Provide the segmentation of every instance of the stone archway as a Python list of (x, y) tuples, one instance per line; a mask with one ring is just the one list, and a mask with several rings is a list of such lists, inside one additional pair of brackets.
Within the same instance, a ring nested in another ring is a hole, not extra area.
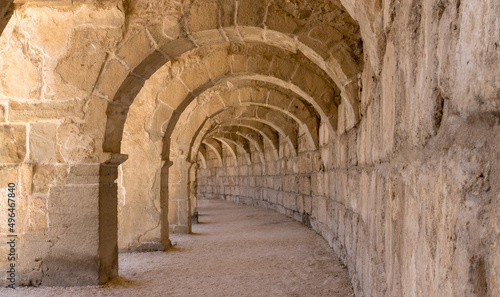
[[(127, 62), (125, 44), (121, 50), (125, 53), (121, 55), (119, 53), (116, 57), (122, 57), (125, 65), (129, 65), (131, 68), (137, 65), (133, 73), (129, 74), (121, 88), (118, 88), (117, 95), (108, 109), (108, 114), (112, 120), (108, 121), (108, 125), (111, 129), (104, 141), (104, 146), (108, 151), (112, 147), (116, 147), (117, 139), (121, 134), (119, 130), (116, 134), (116, 128), (121, 126), (120, 122), (125, 121), (123, 116), (127, 111), (134, 97), (139, 91), (143, 84), (141, 77), (145, 78), (150, 77), (157, 67), (168, 60), (172, 54), (178, 55), (184, 50), (188, 51), (191, 56), (199, 55), (203, 56), (202, 62), (206, 65), (201, 68), (194, 67), (193, 70), (196, 75), (184, 74), (179, 75), (180, 82), (177, 80), (172, 80), (172, 89), (166, 86), (165, 90), (177, 90), (174, 92), (166, 92), (170, 96), (180, 96), (179, 99), (168, 97), (165, 102), (168, 101), (171, 106), (166, 106), (162, 108), (172, 114), (174, 118), (178, 117), (187, 103), (183, 103), (177, 100), (184, 100), (182, 96), (187, 96), (186, 102), (195, 98), (200, 93), (208, 87), (213, 86), (218, 81), (224, 82), (234, 80), (232, 77), (240, 72), (244, 74), (250, 72), (251, 77), (240, 77), (237, 79), (259, 79), (265, 82), (268, 79), (264, 76), (259, 78), (260, 73), (267, 73), (267, 70), (263, 68), (257, 68), (253, 70), (246, 67), (238, 69), (236, 65), (231, 62), (232, 58), (229, 59), (230, 64), (225, 68), (218, 64), (216, 68), (210, 68), (210, 65), (222, 61), (220, 53), (213, 55), (208, 54), (211, 50), (224, 45), (227, 41), (223, 39), (212, 38), (218, 33), (212, 29), (195, 34), (198, 38), (194, 44), (201, 47), (197, 49), (191, 44), (194, 42), (180, 39), (176, 41), (170, 42), (162, 48), (162, 42), (156, 41), (147, 44), (158, 45), (157, 50), (145, 51), (151, 54), (141, 62)], [(320, 78), (306, 81), (314, 76), (315, 72), (322, 72), (321, 76), (326, 78), (332, 75), (337, 78), (336, 73), (340, 73), (338, 69), (348, 69), (349, 74), (337, 79), (353, 78), (352, 72), (357, 66), (351, 67), (347, 67), (348, 63), (346, 59), (343, 59), (344, 66), (333, 66), (338, 64), (333, 63), (335, 58), (331, 58), (328, 63), (322, 62), (316, 64), (306, 61), (309, 59), (316, 61), (323, 61), (323, 58), (314, 54), (307, 46), (294, 42), (289, 37), (274, 34), (275, 35), (263, 44), (270, 43), (271, 47), (265, 45), (259, 48), (259, 45), (253, 46), (247, 46), (243, 44), (233, 43), (228, 50), (236, 58), (240, 60), (243, 58), (246, 60), (259, 58), (268, 54), (273, 55), (272, 50), (269, 53), (266, 47), (271, 49), (278, 45), (285, 49), (276, 48), (274, 52), (286, 53), (286, 51), (296, 51), (301, 49), (307, 53), (306, 55), (300, 54), (296, 55), (296, 59), (306, 66), (303, 70), (291, 69), (294, 73), (305, 74), (307, 79), (302, 79), (297, 75), (297, 83), (302, 86), (295, 89), (304, 97), (304, 92), (300, 89), (314, 87), (305, 92), (313, 95), (307, 95), (310, 101), (316, 102), (316, 106), (323, 106), (322, 112), (323, 117), (330, 117), (330, 124), (336, 127), (331, 129), (331, 133), (337, 127), (337, 117), (329, 115), (332, 111), (325, 111), (325, 104), (320, 97), (323, 94), (316, 94), (314, 84), (324, 80)], [(283, 77), (286, 73), (279, 73), (280, 69), (285, 70), (284, 66), (279, 66), (290, 62), (286, 54), (282, 55), (284, 61), (281, 57), (274, 62), (277, 68), (274, 74), (278, 76), (278, 80), (271, 78), (271, 81), (280, 83), (279, 76), (285, 79), (283, 87), (287, 88), (291, 86), (288, 82), (291, 79)], [(169, 151), (169, 141), (168, 137), (169, 133), (176, 121), (171, 121), (167, 127), (166, 132), (162, 131), (165, 138), (163, 152)], [(155, 33), (149, 32), (148, 34), (139, 32), (138, 35), (128, 40), (149, 40), (154, 39)], [(174, 69), (183, 69), (188, 64), (178, 63), (174, 61), (174, 63), (169, 62), (165, 65)], [(357, 92), (353, 94), (346, 91), (342, 93), (345, 99), (353, 96), (357, 96)], [(223, 70), (232, 72), (227, 74), (227, 79), (222, 76), (225, 72), (217, 73), (210, 73), (210, 71), (218, 71)], [(198, 88), (196, 81), (201, 79), (202, 84)], [(254, 44), (256, 40), (249, 37), (248, 41)], [(243, 62), (253, 67), (257, 63)], [(344, 90), (347, 83), (342, 83), (340, 87)], [(165, 126), (160, 119), (157, 126)], [(357, 102), (357, 100), (346, 99), (346, 102)], [(163, 159), (168, 163), (169, 161), (164, 153)], [(104, 72), (102, 78), (106, 81), (106, 72)], [(282, 37), (284, 38), (274, 40), (275, 37)], [(328, 74), (322, 69), (326, 69), (331, 74)], [(215, 78), (214, 74), (222, 77), (220, 78)], [(273, 34), (270, 30), (265, 34)], [(335, 85), (332, 80), (329, 84)], [(330, 56), (324, 53), (324, 57)], [(255, 32), (262, 29), (257, 28)], [(329, 108), (336, 105), (329, 105)], [(337, 91), (338, 96), (341, 91)], [(336, 101), (341, 102), (340, 98)], [(234, 29), (228, 29), (229, 32)], [(114, 61), (114, 65), (118, 65)], [(116, 66), (119, 68), (124, 66)], [(207, 73), (207, 69), (211, 69)], [(293, 74), (289, 72), (288, 75)]]

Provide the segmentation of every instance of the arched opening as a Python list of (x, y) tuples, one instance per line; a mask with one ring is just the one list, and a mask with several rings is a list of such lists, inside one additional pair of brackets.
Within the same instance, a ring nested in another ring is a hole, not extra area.
[[(296, 34), (274, 32), (268, 28), (238, 27), (237, 35), (227, 35), (226, 31), (236, 33), (235, 29), (227, 28), (203, 30), (193, 34), (187, 30), (188, 37), (166, 42), (155, 40), (154, 32), (142, 32), (130, 37), (129, 42), (153, 39), (157, 47), (145, 52), (144, 58), (128, 57), (127, 44), (123, 45), (116, 56), (123, 61), (120, 65), (112, 59), (105, 70), (116, 72), (120, 67), (124, 81), (119, 88), (115, 82), (115, 96), (108, 108), (107, 131), (104, 140), (104, 151), (118, 151), (124, 143), (120, 135), (131, 133), (126, 129), (122, 134), (120, 129), (134, 112), (136, 104), (140, 113), (149, 114), (145, 124), (150, 143), (149, 150), (158, 156), (160, 137), (164, 140), (161, 156), (154, 161), (155, 174), (146, 179), (156, 180), (155, 184), (145, 187), (153, 190), (156, 202), (148, 202), (154, 214), (149, 228), (156, 229), (148, 240), (168, 242), (166, 230), (167, 226), (165, 213), (158, 215), (158, 209), (170, 208), (170, 233), (175, 228), (181, 232), (190, 232), (189, 219), (180, 215), (192, 214), (195, 206), (190, 207), (189, 192), (190, 185), (188, 168), (195, 168), (199, 153), (198, 149), (203, 142), (213, 149), (207, 141), (220, 143), (222, 147), (229, 147), (234, 159), (239, 149), (245, 151), (246, 163), (252, 163), (250, 141), (237, 133), (241, 124), (232, 128), (237, 130), (230, 135), (211, 135), (205, 140), (206, 132), (227, 124), (227, 107), (234, 103), (236, 93), (241, 106), (238, 112), (249, 116), (237, 118), (243, 124), (252, 123), (253, 130), (263, 134), (276, 147), (268, 154), (279, 155), (279, 140), (286, 140), (288, 147), (281, 144), (281, 150), (297, 152), (300, 136), (313, 148), (318, 148), (320, 121), (324, 124), (333, 136), (338, 125), (338, 107), (343, 101), (351, 112), (351, 124), (356, 122), (358, 92), (352, 92), (346, 87), (358, 79), (356, 72), (363, 67), (353, 62), (360, 59), (353, 56), (360, 52), (351, 53), (351, 60), (343, 58), (337, 61), (340, 50), (318, 54), (308, 46), (292, 38)], [(168, 191), (172, 199), (158, 197), (159, 189), (168, 188), (157, 184), (166, 182), (159, 177), (167, 175), (164, 171), (170, 165), (168, 178), (170, 187)], [(196, 122), (183, 126), (182, 139), (177, 137), (176, 124), (180, 122), (184, 123), (186, 113)], [(130, 168), (143, 162), (152, 155), (146, 151), (134, 153), (143, 157), (135, 160), (129, 159)], [(136, 96), (155, 98), (155, 107), (148, 109), (143, 106), (151, 103), (137, 103)], [(114, 91), (98, 87), (97, 91), (108, 98)], [(149, 231), (136, 232), (134, 246)], [(133, 180), (133, 173), (127, 175), (127, 165), (123, 165), (124, 179)], [(131, 196), (140, 190), (127, 191), (122, 185), (122, 192)], [(107, 71), (101, 75), (101, 81), (107, 82)], [(261, 151), (258, 158), (263, 162), (265, 152)], [(215, 114), (204, 121), (206, 112)], [(255, 32), (267, 37), (255, 39)], [(134, 70), (125, 77), (127, 67)], [(255, 86), (253, 91), (249, 89), (244, 86)], [(127, 224), (137, 226), (130, 219)], [(207, 99), (208, 104), (197, 104)], [(213, 99), (213, 93), (217, 93), (217, 100)], [(198, 137), (187, 137), (195, 133)], [(320, 45), (311, 41), (310, 45)]]

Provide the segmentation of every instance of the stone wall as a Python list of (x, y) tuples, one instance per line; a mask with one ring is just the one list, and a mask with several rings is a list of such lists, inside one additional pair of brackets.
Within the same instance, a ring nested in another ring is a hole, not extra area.
[[(358, 296), (495, 296), (498, 249), (496, 241), (489, 239), (496, 232), (498, 191), (491, 179), (498, 171), (498, 147), (499, 135), (498, 118), (486, 114), (484, 119), (474, 119), (474, 123), (465, 123), (455, 116), (449, 115), (447, 107), (445, 114), (447, 120), (428, 146), (418, 151), (401, 151), (392, 161), (359, 162), (361, 145), (357, 141), (362, 132), (356, 129), (335, 140), (322, 144), (320, 151), (303, 151), (296, 157), (285, 156), (277, 161), (247, 165), (242, 157), (235, 167), (233, 157), (225, 152), (224, 167), (218, 167), (217, 157), (210, 152), (206, 169), (198, 168), (198, 197), (219, 197), (227, 200), (274, 209), (310, 226), (325, 238), (348, 267)], [(462, 129), (468, 129), (472, 134), (465, 136)], [(348, 148), (352, 143), (357, 149)]]
[(500, 188), (494, 181), (500, 177), (499, 75), (498, 64), (500, 60), (498, 19), (499, 5), (492, 1), (472, 6), (463, 2), (415, 1), (404, 3), (384, 1), (382, 27), (386, 37), (380, 61), (366, 61), (362, 78), (361, 121), (355, 128), (336, 136), (320, 133), (320, 150), (314, 151), (302, 150), (297, 157), (280, 154), (279, 160), (233, 166), (234, 160), (224, 160), (222, 168), (211, 151), (206, 169), (198, 169), (198, 196), (203, 197), (218, 197), (232, 201), (272, 208), (310, 226), (326, 239), (348, 267), (357, 296), (494, 296), (500, 294), (500, 264), (499, 225)]

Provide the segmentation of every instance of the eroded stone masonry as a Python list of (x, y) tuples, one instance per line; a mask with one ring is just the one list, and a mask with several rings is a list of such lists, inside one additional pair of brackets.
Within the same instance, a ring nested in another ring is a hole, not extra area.
[[(308, 225), (323, 236), (346, 265), (357, 296), (500, 296), (500, 171), (500, 2), (496, 0), (472, 1), (448, 0), (325, 0), (303, 1), (289, 0), (53, 1), (3, 0), (0, 15), (0, 234), (6, 239), (8, 206), (5, 202), (9, 183), (16, 183), (17, 285), (67, 286), (101, 284), (118, 275), (118, 252), (163, 250), (170, 246), (169, 233), (189, 233), (199, 197), (215, 197), (274, 209)], [(0, 267), (8, 267), (8, 245), (0, 245)]]

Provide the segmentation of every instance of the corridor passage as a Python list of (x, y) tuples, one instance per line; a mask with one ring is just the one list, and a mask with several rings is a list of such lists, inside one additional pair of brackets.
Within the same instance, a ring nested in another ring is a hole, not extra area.
[(104, 286), (60, 288), (18, 288), (14, 290), (0, 289), (0, 296), (183, 296), (340, 296), (345, 297), (354, 295), (346, 270), (322, 237), (298, 222), (273, 211), (257, 207), (236, 204), (217, 199), (204, 199), (199, 201), (199, 224), (193, 225), (193, 234), (171, 235), (171, 239), (176, 245), (167, 252), (137, 253), (119, 254), (119, 278)]

